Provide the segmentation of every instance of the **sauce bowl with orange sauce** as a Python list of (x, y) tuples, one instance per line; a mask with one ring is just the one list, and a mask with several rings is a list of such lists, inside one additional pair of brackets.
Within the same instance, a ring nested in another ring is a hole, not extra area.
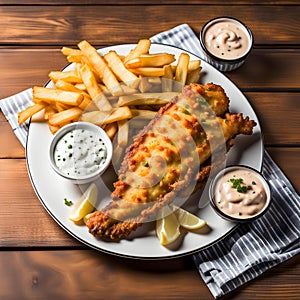
[(249, 28), (240, 21), (236, 19), (228, 17), (220, 17), (211, 20), (205, 24), (200, 32), (200, 43), (204, 59), (221, 71), (225, 72), (234, 70), (242, 65), (252, 50), (253, 44), (253, 37)]
[(238, 165), (239, 166), (230, 166), (218, 172), (212, 181), (209, 190), (210, 204), (218, 215), (230, 221), (239, 222), (246, 222), (251, 221), (260, 217), (267, 211), (271, 201), (271, 193), (269, 185), (262, 175), (256, 170), (250, 167)]

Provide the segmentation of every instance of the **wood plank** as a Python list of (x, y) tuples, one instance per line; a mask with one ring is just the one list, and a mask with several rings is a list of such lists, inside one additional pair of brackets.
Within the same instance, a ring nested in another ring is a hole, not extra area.
[[(86, 39), (95, 44), (107, 43), (107, 45), (134, 42), (141, 38), (154, 35), (159, 32), (169, 29), (182, 23), (188, 23), (198, 33), (205, 22), (220, 15), (229, 15), (243, 20), (253, 31), (256, 45), (261, 44), (278, 44), (287, 45), (300, 43), (300, 38), (298, 31), (300, 24), (300, 6), (260, 6), (250, 5), (241, 7), (232, 5), (215, 5), (213, 11), (210, 6), (178, 5), (160, 5), (158, 10), (156, 5), (140, 5), (120, 6), (104, 5), (98, 6), (89, 5), (85, 6), (46, 6), (42, 9), (38, 6), (1, 6), (0, 11), (1, 16), (0, 23), (0, 40), (2, 45), (68, 45), (72, 45), (82, 39)], [(130, 22), (127, 21), (130, 15)]]
[[(52, 299), (56, 298), (63, 299), (146, 299), (214, 299), (193, 265), (191, 265), (189, 257), (170, 261), (137, 261), (109, 256), (93, 250), (63, 250), (58, 251), (18, 251), (10, 252), (4, 251), (0, 252), (0, 275), (2, 279), (0, 283), (0, 299)], [(291, 259), (266, 272), (258, 278), (255, 279), (223, 298), (228, 299), (258, 300), (270, 298), (275, 299), (296, 299), (299, 294), (300, 256)]]
[(47, 246), (51, 247), (58, 246), (77, 246), (81, 245), (59, 227), (56, 223), (45, 210), (36, 196), (32, 187), (27, 172), (25, 159), (2, 159), (0, 163), (0, 174), (1, 206), (6, 209), (1, 209), (0, 214), (0, 243), (1, 247), (24, 247)]
[(60, 49), (56, 48), (57, 49), (16, 49), (18, 50), (10, 49), (0, 50), (1, 71), (0, 78), (0, 99), (7, 97), (31, 87), (34, 85), (42, 86), (49, 80), (48, 75), (51, 70), (60, 70), (65, 67), (68, 63), (65, 57), (60, 53)]
[(266, 149), (272, 158), (290, 181), (298, 194), (300, 193), (300, 185), (299, 181), (300, 167), (300, 149), (298, 148), (285, 148), (271, 147), (267, 147)]
[(300, 75), (299, 69), (300, 59), (300, 53), (299, 49), (274, 49), (267, 48), (263, 49), (254, 49), (249, 56), (245, 63), (239, 68), (229, 73), (225, 74), (242, 89), (266, 90), (294, 89), (299, 91), (300, 87), (299, 83)]
[[(62, 1), (58, 0), (23, 0), (22, 5), (70, 5), (106, 5), (110, 4), (127, 5), (154, 5), (161, 4), (161, 0), (102, 0), (99, 4), (99, 0), (86, 0), (80, 3), (74, 3), (74, 0), (66, 0)], [(186, 5), (194, 4), (199, 5), (221, 5), (225, 4), (234, 5), (295, 5), (299, 4), (298, 0), (242, 0), (212, 0), (214, 1), (206, 0), (185, 0), (184, 3)], [(21, 1), (17, 0), (0, 0), (0, 5), (19, 5)], [(169, 4), (182, 4), (182, 0), (164, 0), (164, 5)]]
[(300, 145), (300, 136), (299, 131), (300, 125), (300, 121), (299, 117), (300, 113), (300, 93), (291, 93), (281, 92), (267, 93), (247, 92), (245, 94), (257, 115), (261, 125), (265, 145), (294, 144)]
[[(77, 247), (82, 245), (60, 228), (53, 219), (49, 216), (36, 196), (34, 192), (27, 174), (25, 159), (2, 159), (0, 165), (0, 176), (1, 206), (6, 208), (0, 211), (0, 247), (42, 247), (47, 246), (52, 247), (75, 246)], [(291, 181), (298, 192), (300, 191), (299, 172), (300, 174), (300, 153), (299, 148), (273, 148), (267, 148), (271, 155)]]
[[(260, 89), (265, 91), (270, 90), (294, 89), (299, 91), (300, 73), (300, 49), (292, 49), (288, 50), (280, 49), (270, 51), (269, 49), (254, 49), (254, 50), (244, 65), (235, 71), (225, 74), (242, 90)], [(51, 49), (47, 48), (45, 49), (0, 49), (1, 72), (0, 75), (0, 99), (7, 97), (26, 89), (34, 85), (44, 85), (48, 80), (48, 75), (51, 70), (60, 70), (65, 67), (68, 63), (66, 59), (60, 52), (60, 48)], [(94, 46), (102, 49), (103, 45)], [(76, 48), (76, 43), (71, 47)]]
[[(0, 158), (24, 158), (25, 156), (25, 150), (13, 132), (13, 131), (10, 125), (6, 120), (4, 121), (0, 120), (0, 139), (1, 143), (0, 152)], [(3, 112), (0, 112), (0, 115), (3, 116)]]
[[(127, 259), (114, 258), (92, 250), (75, 251), (48, 251), (0, 252), (0, 259), (1, 267), (0, 276), (4, 278), (0, 283), (0, 299), (7, 299), (81, 299), (153, 299), (167, 294), (169, 299), (179, 299), (183, 296), (187, 299), (197, 299), (201, 293), (207, 299), (213, 299), (206, 287), (201, 284), (201, 279), (195, 268), (184, 270), (184, 264), (182, 259), (178, 262), (172, 260), (172, 264), (163, 262), (158, 263), (152, 262), (141, 262), (137, 264)], [(146, 271), (150, 266), (153, 271)], [(149, 288), (150, 284), (156, 289)], [(172, 267), (173, 263), (177, 268)], [(176, 288), (173, 287), (176, 282)]]

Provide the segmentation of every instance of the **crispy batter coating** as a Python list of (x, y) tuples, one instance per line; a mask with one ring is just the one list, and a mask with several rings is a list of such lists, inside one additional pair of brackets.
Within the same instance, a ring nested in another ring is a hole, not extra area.
[[(126, 237), (141, 224), (150, 220), (154, 217), (160, 208), (173, 202), (180, 193), (191, 194), (195, 188), (204, 185), (212, 169), (223, 160), (229, 144), (236, 135), (241, 134), (251, 135), (255, 122), (247, 117), (245, 119), (242, 114), (229, 114), (229, 100), (222, 87), (211, 83), (204, 86), (197, 84), (192, 84), (183, 88), (182, 93), (176, 97), (171, 102), (161, 109), (156, 116), (135, 138), (133, 143), (127, 150), (121, 167), (119, 171), (119, 179), (114, 185), (115, 189), (112, 195), (113, 201), (100, 211), (93, 213), (87, 222), (89, 232), (95, 236), (106, 238), (113, 240)], [(218, 153), (218, 163), (212, 159), (212, 153)]]

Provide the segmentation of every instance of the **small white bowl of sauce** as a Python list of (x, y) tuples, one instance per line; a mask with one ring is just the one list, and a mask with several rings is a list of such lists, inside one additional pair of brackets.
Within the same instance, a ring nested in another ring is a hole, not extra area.
[(206, 61), (214, 66), (221, 71), (225, 72), (234, 70), (242, 65), (252, 50), (253, 44), (253, 36), (249, 28), (239, 20), (229, 17), (220, 17), (211, 20), (205, 24), (200, 32), (200, 43), (203, 55)]
[(271, 193), (269, 185), (262, 175), (256, 170), (250, 167), (238, 165), (239, 166), (230, 166), (218, 172), (212, 181), (209, 188), (210, 204), (218, 215), (228, 220), (236, 222), (246, 222), (251, 221), (260, 217), (267, 211), (271, 201)]
[(54, 135), (50, 144), (49, 151), (50, 165), (56, 173), (76, 184), (84, 184), (95, 180), (102, 175), (111, 163), (112, 155), (112, 144), (109, 138), (103, 129), (100, 127), (91, 123), (85, 122), (74, 122), (63, 127)]

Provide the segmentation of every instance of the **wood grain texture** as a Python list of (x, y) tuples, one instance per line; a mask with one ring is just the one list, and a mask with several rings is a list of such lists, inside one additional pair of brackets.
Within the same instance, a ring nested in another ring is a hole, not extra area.
[(300, 25), (300, 6), (261, 6), (249, 5), (244, 6), (224, 5), (215, 5), (213, 9), (208, 5), (160, 5), (158, 10), (156, 5), (139, 5), (123, 6), (104, 5), (98, 6), (89, 5), (85, 6), (46, 6), (42, 8), (38, 6), (0, 6), (0, 29), (0, 40), (2, 45), (73, 45), (84, 38), (95, 44), (104, 44), (108, 45), (135, 42), (140, 38), (149, 37), (159, 32), (166, 30), (183, 23), (187, 23), (198, 33), (205, 22), (221, 15), (229, 15), (242, 20), (252, 29), (255, 39), (255, 44), (263, 44), (267, 45), (274, 44), (287, 45), (300, 43), (300, 38), (298, 32)]
[[(0, 278), (0, 298), (5, 300), (16, 299), (92, 299), (175, 299), (191, 299), (204, 300), (214, 299), (205, 286), (195, 268), (191, 268), (190, 264), (183, 259), (168, 261), (133, 261), (126, 259), (116, 258), (91, 250), (77, 250), (73, 251), (30, 251), (0, 252)], [(222, 299), (240, 299), (247, 300), (253, 299), (257, 300), (262, 299), (297, 299), (300, 292), (298, 282), (300, 271), (299, 257), (296, 257), (267, 272), (259, 278), (247, 284), (235, 294), (230, 294)], [(265, 286), (272, 286), (272, 289), (264, 290)], [(281, 298), (288, 293), (288, 298)], [(289, 291), (283, 293), (284, 289)]]
[[(43, 85), (48, 79), (49, 70), (61, 70), (67, 63), (60, 51), (61, 46), (75, 47), (80, 40), (86, 39), (98, 48), (125, 43), (132, 43), (183, 23), (188, 23), (197, 35), (205, 22), (214, 17), (228, 15), (241, 19), (251, 28), (255, 41), (254, 48), (246, 63), (240, 68), (226, 75), (243, 91), (259, 117), (263, 130), (265, 144), (271, 156), (291, 181), (299, 193), (300, 155), (299, 115), (300, 87), (300, 4), (298, 0), (172, 0), (88, 0), (84, 1), (68, 0), (0, 0), (0, 60), (1, 64), (0, 81), (0, 99), (21, 91), (35, 85)], [(89, 249), (65, 232), (46, 211), (34, 192), (27, 173), (24, 149), (18, 141), (2, 113), (0, 112), (0, 248), (0, 298), (5, 300), (26, 299), (186, 299), (214, 300), (197, 271), (191, 257), (162, 261), (144, 261), (119, 258)], [(300, 299), (300, 255), (275, 267), (221, 299), (227, 300)]]
[[(182, 299), (181, 295), (185, 295), (186, 299), (197, 299), (201, 293), (207, 299), (213, 299), (209, 292), (200, 283), (200, 277), (195, 269), (183, 269), (185, 264), (181, 261), (169, 263), (160, 262), (160, 264), (151, 262), (152, 267), (146, 262), (132, 263), (127, 259), (114, 258), (95, 251), (80, 251), (48, 251), (0, 252), (0, 259), (1, 267), (0, 274), (1, 279), (0, 286), (0, 299), (113, 299), (153, 299), (157, 298), (172, 299)], [(191, 291), (190, 286), (195, 286)], [(153, 270), (148, 272), (147, 268)]]
[[(206, 0), (184, 0), (184, 4), (182, 0), (164, 0), (163, 3), (164, 5), (169, 4), (183, 4), (188, 5), (192, 4), (199, 5), (254, 5), (295, 5), (299, 4), (298, 0), (212, 0), (214, 1)], [(43, 5), (77, 5), (81, 6), (86, 5), (111, 5), (136, 5), (138, 1), (134, 0), (87, 0), (83, 1), (75, 0), (63, 0), (65, 1), (57, 0), (23, 0), (21, 4), (23, 5), (36, 5), (34, 4)], [(162, 0), (139, 0), (138, 3), (140, 5), (158, 5), (162, 4)], [(0, 0), (0, 5), (19, 5), (21, 1), (17, 0)]]
[[(61, 247), (68, 246), (77, 247), (82, 245), (65, 232), (48, 214), (35, 194), (27, 174), (26, 164), (24, 159), (2, 159), (0, 165), (0, 181), (1, 201), (0, 220), (0, 247)], [(300, 171), (300, 151), (296, 148), (279, 148), (273, 147), (267, 149), (271, 155), (294, 185), (296, 190), (300, 191), (299, 175)]]
[(47, 246), (51, 247), (58, 246), (75, 246), (81, 245), (60, 228), (45, 210), (35, 194), (30, 182), (27, 172), (26, 163), (24, 159), (2, 159), (0, 163), (0, 186), (1, 194), (0, 227), (0, 247), (26, 247)]
[[(300, 49), (282, 49), (272, 50), (254, 49), (245, 64), (237, 70), (226, 74), (241, 90), (292, 90), (300, 91)], [(60, 48), (50, 49), (49, 48), (41, 49), (24, 48), (24, 49), (0, 49), (1, 72), (0, 75), (0, 99), (4, 98), (19, 92), (35, 85), (44, 85), (48, 80), (48, 75), (50, 71), (63, 69), (68, 63), (66, 59), (60, 52)], [(103, 45), (95, 45), (95, 47), (103, 48)], [(71, 46), (76, 49), (76, 42)]]
[(261, 124), (261, 128), (263, 135), (264, 143), (266, 146), (273, 145), (300, 145), (300, 133), (299, 135), (300, 121), (299, 117), (300, 111), (300, 93), (274, 92), (272, 93), (268, 92), (264, 93), (252, 92), (247, 92), (245, 94), (257, 115), (258, 118)]

